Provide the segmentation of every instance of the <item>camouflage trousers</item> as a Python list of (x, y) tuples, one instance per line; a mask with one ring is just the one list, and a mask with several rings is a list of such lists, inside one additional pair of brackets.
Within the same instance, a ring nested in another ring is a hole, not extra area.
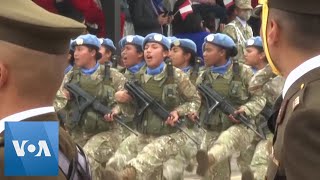
[(73, 132), (72, 135), (74, 141), (83, 147), (83, 149), (87, 156), (89, 161), (92, 175), (93, 179), (94, 180), (106, 179), (106, 177), (103, 177), (103, 173), (105, 165), (112, 156), (119, 146), (123, 138), (122, 135), (122, 129), (118, 126), (116, 125), (113, 129), (93, 135), (88, 136), (90, 135), (84, 134), (86, 135), (81, 136), (81, 133), (77, 133)]
[(213, 132), (207, 131), (207, 135), (204, 137), (210, 140), (208, 144), (212, 146), (207, 146), (208, 154), (213, 156), (215, 160), (215, 164), (210, 167), (208, 173), (204, 179), (215, 179), (219, 180), (230, 179), (231, 172), (230, 167), (230, 158), (234, 153), (244, 151), (250, 144), (254, 137), (254, 133), (241, 124), (237, 124), (232, 126), (220, 134), (220, 137), (217, 132)]
[(243, 173), (249, 170), (250, 170), (250, 165), (254, 154), (256, 149), (257, 145), (261, 139), (260, 137), (255, 137), (253, 141), (249, 146), (249, 147), (244, 150), (245, 151), (240, 152), (240, 154), (237, 158), (237, 164), (239, 168), (241, 173)]
[[(188, 165), (192, 165), (193, 166), (196, 162), (195, 158), (198, 149), (197, 144), (190, 139), (188, 138), (186, 143), (181, 149), (179, 153), (176, 157), (170, 159), (166, 162), (164, 163), (163, 168), (163, 175), (165, 179), (170, 180), (183, 180), (184, 178), (184, 171)], [(198, 143), (202, 143), (201, 142), (205, 133), (205, 131), (199, 128), (194, 127), (196, 128), (188, 129), (188, 134), (192, 136)]]
[(271, 133), (267, 135), (267, 139), (265, 140), (261, 140), (258, 144), (256, 148), (251, 162), (250, 167), (251, 170), (254, 175), (255, 180), (264, 180), (267, 172), (268, 162), (268, 161), (271, 151), (273, 135)]
[(132, 135), (127, 138), (123, 141), (118, 149), (114, 155), (107, 164), (107, 166), (112, 168), (117, 171), (121, 171), (125, 167), (129, 167), (131, 166), (135, 168), (137, 175), (136, 179), (141, 180), (162, 179), (162, 170), (163, 164), (171, 158), (176, 157), (180, 150), (180, 147), (184, 146), (187, 140), (186, 136), (180, 132), (176, 132), (171, 134), (159, 136), (153, 136), (149, 135), (139, 134), (139, 136)]

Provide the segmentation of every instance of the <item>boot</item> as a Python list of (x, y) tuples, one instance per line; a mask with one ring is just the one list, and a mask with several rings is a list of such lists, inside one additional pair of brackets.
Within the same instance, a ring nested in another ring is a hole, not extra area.
[(215, 162), (215, 160), (213, 156), (208, 154), (207, 152), (203, 150), (199, 150), (196, 155), (197, 163), (198, 161), (198, 166), (196, 172), (197, 174), (201, 176), (205, 176), (205, 175), (207, 172), (210, 166), (211, 167)]
[(131, 167), (127, 167), (121, 172), (122, 180), (136, 180), (136, 171), (134, 167), (130, 166)]

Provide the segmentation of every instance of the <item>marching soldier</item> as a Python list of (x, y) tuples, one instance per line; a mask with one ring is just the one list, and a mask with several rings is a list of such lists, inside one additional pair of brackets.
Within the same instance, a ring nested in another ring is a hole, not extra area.
[[(204, 84), (212, 88), (238, 108), (238, 110), (233, 114), (245, 114), (250, 117), (254, 117), (258, 115), (265, 104), (265, 98), (257, 95), (249, 93), (248, 89), (250, 81), (253, 75), (252, 69), (247, 66), (231, 60), (237, 53), (236, 46), (232, 39), (227, 35), (217, 33), (219, 34), (210, 34), (205, 38), (204, 51), (204, 58), (207, 69), (201, 74), (197, 80), (197, 84)], [(205, 177), (205, 179), (230, 179), (230, 156), (235, 153), (245, 149), (251, 143), (253, 136), (253, 132), (245, 127), (243, 124), (239, 124), (233, 117), (229, 117), (224, 114), (218, 109), (214, 111), (208, 116), (206, 115), (209, 107), (205, 107), (205, 101), (203, 101), (200, 112), (200, 118), (206, 131), (206, 134), (201, 146), (201, 150), (198, 151), (197, 156), (198, 165), (197, 174)]]
[(121, 56), (125, 69), (126, 67), (124, 75), (129, 79), (134, 78), (135, 74), (139, 72), (145, 65), (144, 57), (143, 54), (143, 50), (142, 48), (144, 39), (142, 36), (136, 35), (129, 35), (124, 38), (120, 43), (122, 47)]
[[(241, 158), (243, 167), (251, 166), (247, 170), (251, 169), (253, 176), (256, 180), (263, 180), (266, 174), (268, 163), (268, 158), (270, 154), (271, 150), (270, 144), (273, 137), (271, 133), (267, 128), (267, 122), (265, 118), (271, 115), (270, 113), (276, 99), (280, 94), (282, 90), (284, 82), (284, 78), (280, 76), (277, 76), (273, 73), (271, 68), (267, 61), (267, 59), (263, 49), (263, 46), (261, 37), (253, 37), (246, 42), (246, 50), (245, 57), (246, 61), (245, 63), (250, 66), (257, 71), (254, 76), (251, 80), (249, 84), (249, 91), (252, 93), (259, 94), (266, 97), (266, 104), (262, 112), (266, 114), (259, 117), (256, 122), (257, 126), (261, 128), (268, 139), (264, 140), (258, 137), (255, 137), (249, 148), (243, 152), (241, 157), (249, 157), (247, 158)], [(249, 178), (242, 176), (243, 179), (249, 180)], [(239, 158), (238, 161), (239, 164)]]
[[(173, 66), (180, 69), (187, 74), (191, 82), (192, 82), (194, 85), (199, 73), (200, 60), (196, 59), (197, 51), (196, 44), (192, 41), (188, 39), (180, 39), (174, 38), (171, 44), (170, 56), (170, 60), (172, 61)], [(198, 148), (192, 140), (188, 139), (185, 146), (181, 148), (181, 152), (174, 158), (172, 158), (164, 164), (164, 170), (163, 174), (166, 179), (183, 179), (184, 169), (186, 169), (191, 172), (193, 168), (196, 154)], [(191, 136), (199, 142), (201, 142), (202, 138), (204, 134), (204, 130), (199, 128), (194, 127), (195, 122), (190, 121), (186, 116), (186, 120), (189, 128), (188, 131)]]
[(102, 56), (99, 60), (99, 62), (101, 65), (105, 65), (103, 64), (107, 63), (111, 66), (112, 65), (112, 61), (111, 60), (113, 54), (114, 56), (116, 49), (112, 40), (108, 38), (102, 39), (104, 38), (100, 38), (99, 40), (101, 45), (99, 51), (100, 52)]
[(103, 104), (111, 108), (113, 112), (118, 114), (120, 111), (120, 107), (115, 101), (114, 96), (115, 92), (124, 89), (125, 77), (115, 69), (111, 68), (108, 64), (102, 65), (97, 62), (101, 57), (101, 54), (99, 53), (100, 43), (98, 38), (94, 35), (86, 34), (78, 37), (73, 41), (72, 46), (75, 50), (74, 56), (75, 60), (75, 66), (65, 77), (58, 94), (63, 94), (63, 97), (58, 96), (56, 111), (62, 110), (66, 112), (66, 116), (64, 124), (74, 141), (84, 148), (84, 150), (88, 156), (93, 174), (93, 178), (96, 179), (104, 178), (102, 174), (102, 167), (113, 154), (121, 143), (121, 127), (114, 122), (105, 122), (103, 113), (102, 115), (93, 110), (91, 106), (85, 109), (81, 112), (82, 116), (75, 116), (77, 109), (80, 105), (76, 98), (72, 98), (72, 95), (64, 87), (65, 84), (70, 83), (75, 83), (86, 92), (95, 97)]
[[(170, 63), (166, 64), (164, 60), (168, 55), (170, 44), (167, 38), (160, 34), (153, 33), (146, 36), (143, 43), (144, 57), (147, 66), (145, 70), (136, 74), (136, 78), (146, 92), (170, 112), (170, 116), (166, 119), (161, 119), (152, 109), (148, 108), (144, 110), (141, 116), (135, 116), (136, 129), (141, 134), (137, 137), (132, 135), (125, 139), (113, 157), (109, 161), (107, 165), (117, 171), (121, 171), (119, 174), (121, 178), (130, 180), (137, 179), (158, 179), (161, 175), (162, 163), (166, 161), (171, 157), (176, 156), (186, 141), (186, 136), (180, 132), (174, 127), (180, 118), (186, 115), (190, 112), (197, 112), (200, 105), (200, 98), (195, 88), (184, 73), (180, 70), (173, 67)], [(133, 98), (125, 97), (128, 103)], [(168, 73), (173, 71), (173, 74)]]

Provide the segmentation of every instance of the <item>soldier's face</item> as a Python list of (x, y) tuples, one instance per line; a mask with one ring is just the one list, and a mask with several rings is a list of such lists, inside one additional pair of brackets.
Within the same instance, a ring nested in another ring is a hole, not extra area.
[(250, 66), (254, 67), (258, 64), (260, 63), (261, 55), (261, 53), (254, 47), (247, 47), (245, 51), (244, 58), (245, 56), (245, 64)]
[(143, 52), (138, 52), (137, 48), (134, 45), (130, 44), (126, 44), (121, 53), (122, 61), (123, 61), (123, 65), (127, 68), (131, 67), (137, 64), (142, 60), (143, 56)]
[(221, 49), (221, 48), (212, 44), (208, 43), (206, 43), (204, 49), (203, 55), (205, 64), (208, 67), (210, 67), (214, 65), (220, 64), (223, 59), (224, 56), (222, 55), (224, 54)]
[(242, 9), (238, 8), (236, 12), (238, 17), (243, 20), (246, 21), (248, 21), (250, 19), (252, 12), (252, 10), (248, 9)]
[(110, 61), (112, 54), (112, 52), (104, 46), (101, 46), (99, 50), (99, 51), (102, 55), (101, 59), (99, 61), (100, 64), (104, 64), (106, 62)]
[(155, 68), (157, 67), (163, 62), (164, 58), (168, 56), (168, 51), (164, 49), (164, 48), (161, 44), (152, 42), (148, 43), (147, 43), (144, 48), (144, 56), (147, 66), (151, 68)]
[(75, 65), (79, 67), (85, 67), (93, 60), (95, 60), (95, 56), (96, 52), (95, 50), (90, 51), (88, 47), (84, 46), (76, 46), (75, 48), (74, 57), (75, 61)]
[(172, 61), (173, 66), (180, 68), (182, 68), (188, 65), (188, 57), (190, 60), (190, 53), (184, 53), (184, 52), (182, 48), (177, 46), (173, 46), (170, 52), (170, 55), (169, 56)]

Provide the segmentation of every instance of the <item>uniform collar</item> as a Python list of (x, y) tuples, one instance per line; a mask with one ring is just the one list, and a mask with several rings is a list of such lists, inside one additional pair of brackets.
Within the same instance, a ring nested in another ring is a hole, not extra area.
[(228, 71), (229, 67), (231, 64), (231, 60), (229, 59), (226, 64), (225, 64), (221, 66), (216, 67), (214, 66), (211, 67), (211, 72), (216, 73), (222, 75), (223, 75)]
[(150, 75), (157, 75), (161, 73), (163, 71), (165, 64), (163, 61), (158, 67), (152, 69), (148, 67), (147, 68), (147, 74)]
[(135, 74), (136, 73), (145, 65), (145, 62), (146, 61), (142, 60), (143, 61), (133, 66), (128, 68), (128, 69), (130, 72)]
[(18, 122), (32, 117), (41, 115), (49, 113), (54, 113), (55, 111), (54, 107), (52, 106), (47, 106), (49, 107), (44, 107), (32, 109), (17, 113), (6, 117), (0, 120), (0, 134), (4, 131), (5, 123), (6, 122)]
[(95, 63), (97, 64), (92, 68), (89, 69), (81, 68), (82, 73), (87, 74), (85, 75), (90, 75), (94, 73), (98, 68), (99, 67), (99, 63)]
[(310, 71), (316, 68), (320, 67), (320, 55), (317, 56), (312, 58), (304, 62), (297, 67), (292, 71), (291, 71), (286, 79), (283, 90), (282, 95), (283, 99), (284, 98), (289, 89), (297, 80)]
[(187, 73), (191, 68), (191, 66), (188, 66), (180, 69), (185, 73)]

